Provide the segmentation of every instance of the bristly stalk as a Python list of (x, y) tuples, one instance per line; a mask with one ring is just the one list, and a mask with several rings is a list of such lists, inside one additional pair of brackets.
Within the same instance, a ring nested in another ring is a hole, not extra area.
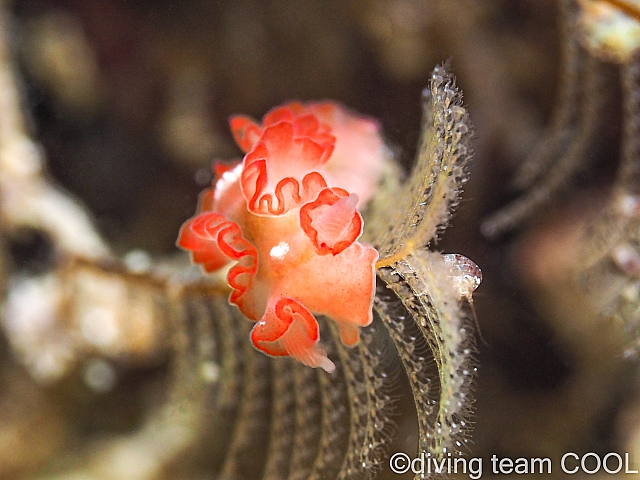
[(607, 86), (611, 79), (607, 72), (607, 66), (584, 45), (585, 32), (580, 28), (578, 20), (580, 9), (574, 0), (562, 0), (560, 19), (563, 31), (563, 58), (560, 90), (555, 106), (553, 117), (545, 134), (537, 146), (523, 163), (513, 182), (516, 187), (526, 191), (519, 197), (487, 218), (482, 225), (482, 232), (486, 237), (495, 238), (518, 227), (551, 202), (589, 162), (594, 156), (594, 150), (601, 142), (604, 118), (603, 112), (610, 102), (615, 90)]
[(311, 473), (319, 447), (321, 432), (321, 410), (319, 386), (316, 371), (296, 362), (292, 366), (295, 394), (295, 432), (292, 458), (288, 480), (306, 480)]
[[(263, 460), (264, 450), (261, 439), (265, 438), (268, 430), (268, 415), (269, 363), (267, 358), (254, 350), (250, 343), (245, 341), (242, 345), (242, 354), (244, 358), (244, 381), (242, 395), (240, 399), (238, 413), (232, 432), (227, 438), (229, 445), (224, 464), (216, 478), (232, 480), (251, 477), (251, 472), (263, 468)], [(242, 318), (236, 318), (237, 327), (246, 339), (250, 331), (247, 324)]]
[(381, 255), (377, 267), (390, 266), (417, 250), (437, 242), (438, 235), (446, 228), (460, 197), (461, 188), (468, 178), (468, 164), (472, 154), (470, 142), (472, 130), (467, 111), (462, 104), (462, 94), (456, 87), (454, 78), (446, 70), (446, 66), (437, 66), (433, 72), (429, 88), (423, 90), (423, 130), (416, 163), (407, 182), (394, 194), (395, 198), (385, 218), (394, 219), (393, 227), (386, 231), (371, 232), (371, 239)]
[[(378, 277), (392, 294), (377, 294), (375, 309), (389, 331), (407, 373), (418, 415), (419, 436), (418, 449), (436, 458), (459, 452), (467, 437), (471, 405), (470, 386), (476, 370), (473, 362), (474, 341), (470, 324), (462, 308), (461, 295), (451, 280), (451, 271), (441, 254), (426, 249), (448, 225), (468, 175), (468, 164), (471, 157), (470, 139), (472, 131), (467, 112), (462, 103), (462, 96), (452, 77), (443, 66), (434, 70), (429, 89), (425, 90), (423, 132), (417, 160), (409, 181), (402, 186), (391, 218), (401, 219), (391, 230), (376, 232), (373, 237), (382, 257), (377, 263)], [(425, 346), (429, 347), (438, 371), (439, 384), (436, 389), (426, 373)]]
[[(320, 444), (309, 480), (321, 480), (327, 478), (335, 478), (342, 467), (348, 446), (348, 437), (350, 422), (350, 410), (347, 392), (347, 386), (342, 363), (338, 362), (332, 375), (317, 369), (317, 376), (321, 393), (322, 420)], [(327, 350), (327, 354), (332, 358), (338, 358), (337, 349), (332, 335), (326, 322), (322, 322), (321, 325), (323, 342)]]
[(623, 113), (622, 157), (611, 197), (599, 217), (592, 224), (583, 240), (583, 247), (579, 249), (579, 260), (573, 272), (576, 286), (597, 315), (603, 318), (614, 318), (614, 327), (625, 330), (619, 336), (626, 342), (632, 341), (625, 353), (630, 356), (637, 356), (640, 351), (640, 319), (638, 315), (638, 280), (640, 273), (640, 172), (640, 55), (636, 54), (621, 68)]
[(295, 427), (295, 401), (293, 385), (292, 360), (283, 358), (281, 361), (271, 362), (272, 380), (272, 418), (269, 439), (269, 446), (267, 456), (267, 461), (263, 475), (263, 480), (285, 480), (288, 476), (292, 453)]
[(343, 464), (336, 479), (371, 478), (372, 474), (380, 468), (385, 445), (389, 443), (391, 424), (389, 418), (389, 412), (391, 399), (387, 394), (389, 387), (389, 380), (380, 362), (380, 352), (371, 349), (375, 348), (373, 338), (375, 327), (370, 326), (362, 331), (360, 342), (355, 348), (347, 348), (340, 342), (338, 330), (332, 326), (334, 341), (344, 373), (349, 401), (350, 426), (347, 449)]
[[(458, 294), (447, 278), (447, 267), (438, 253), (425, 251), (400, 262), (393, 268), (384, 268), (380, 273), (381, 278), (400, 300), (408, 313), (416, 323), (420, 332), (429, 346), (438, 371), (439, 388), (434, 389), (440, 397), (435, 397), (427, 391), (426, 398), (419, 384), (414, 389), (415, 399), (418, 411), (428, 415), (428, 419), (419, 419), (420, 433), (419, 448), (437, 458), (460, 451), (466, 441), (469, 428), (469, 417), (472, 400), (470, 396), (470, 387), (476, 371), (473, 356), (475, 350), (471, 324), (463, 311)], [(415, 342), (408, 341), (408, 345), (414, 346)]]

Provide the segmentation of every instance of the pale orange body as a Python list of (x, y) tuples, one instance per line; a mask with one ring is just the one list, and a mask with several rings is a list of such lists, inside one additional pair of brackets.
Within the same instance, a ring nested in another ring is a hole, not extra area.
[(235, 168), (218, 168), (219, 177), (212, 188), (203, 193), (198, 214), (183, 225), (178, 241), (179, 246), (191, 252), (193, 261), (201, 265), (206, 272), (212, 272), (236, 260), (226, 276), (231, 290), (230, 299), (248, 318), (257, 322), (251, 333), (251, 340), (256, 348), (272, 356), (290, 356), (307, 365), (333, 371), (335, 366), (320, 343), (318, 325), (312, 313), (325, 315), (336, 321), (343, 344), (353, 347), (359, 340), (359, 327), (371, 324), (375, 284), (375, 263), (379, 255), (374, 248), (357, 242), (363, 231), (363, 220), (357, 208), (360, 201), (366, 202), (373, 194), (381, 169), (384, 147), (375, 121), (353, 115), (336, 103), (306, 104), (293, 103), (274, 109), (265, 116), (261, 125), (246, 117), (232, 117), (231, 128), (239, 145), (247, 154)]

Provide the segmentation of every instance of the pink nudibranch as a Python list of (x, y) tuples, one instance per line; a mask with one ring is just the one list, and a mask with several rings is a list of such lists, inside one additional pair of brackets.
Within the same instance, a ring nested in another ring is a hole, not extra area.
[(376, 121), (352, 114), (338, 104), (326, 102), (309, 104), (291, 103), (274, 109), (265, 115), (261, 124), (245, 116), (231, 117), (230, 124), (237, 143), (246, 154), (243, 160), (234, 167), (217, 166), (218, 180), (201, 197), (198, 214), (182, 226), (177, 245), (191, 252), (192, 261), (201, 265), (205, 272), (213, 272), (232, 262), (237, 262), (228, 270), (227, 281), (232, 290), (229, 299), (247, 317), (256, 322), (250, 336), (253, 346), (270, 356), (290, 356), (304, 364), (333, 372), (335, 366), (320, 343), (318, 324), (313, 313), (327, 316), (336, 322), (342, 342), (348, 346), (356, 345), (359, 338), (359, 328), (371, 324), (373, 299), (375, 292), (375, 263), (379, 255), (373, 247), (357, 242), (363, 231), (363, 221), (358, 209), (359, 202), (365, 202), (373, 195), (383, 163), (384, 147)]

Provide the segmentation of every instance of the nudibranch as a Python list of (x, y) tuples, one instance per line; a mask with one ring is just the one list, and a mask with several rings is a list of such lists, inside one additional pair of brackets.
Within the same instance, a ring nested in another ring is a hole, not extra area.
[(234, 116), (229, 121), (236, 141), (246, 156), (234, 166), (215, 165), (217, 178), (212, 187), (201, 194), (197, 215), (182, 225), (177, 245), (191, 253), (191, 259), (209, 273), (235, 262), (228, 271), (227, 282), (231, 289), (229, 300), (248, 318), (256, 322), (250, 334), (251, 341), (257, 349), (271, 356), (290, 356), (306, 365), (331, 372), (336, 369), (319, 340), (319, 327), (314, 314), (325, 315), (336, 322), (342, 342), (348, 346), (356, 345), (359, 338), (359, 328), (371, 324), (375, 284), (375, 263), (379, 254), (373, 247), (358, 242), (363, 230), (363, 219), (357, 208), (372, 196), (382, 167), (384, 147), (376, 121), (353, 114), (335, 102), (317, 103), (290, 103), (272, 110), (259, 123), (246, 116)]

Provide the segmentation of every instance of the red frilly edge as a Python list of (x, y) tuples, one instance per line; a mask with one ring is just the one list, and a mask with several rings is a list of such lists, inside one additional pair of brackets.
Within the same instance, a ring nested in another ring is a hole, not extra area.
[(229, 270), (227, 279), (232, 291), (229, 298), (230, 302), (236, 304), (248, 318), (255, 320), (260, 317), (253, 307), (253, 302), (243, 296), (252, 286), (253, 279), (257, 271), (258, 261), (257, 251), (253, 245), (243, 238), (240, 228), (236, 223), (228, 221), (221, 215), (211, 212), (205, 212), (187, 221), (181, 228), (177, 245), (191, 252), (192, 261), (201, 265), (206, 272), (212, 272), (221, 268), (232, 260), (236, 260), (237, 264)]

